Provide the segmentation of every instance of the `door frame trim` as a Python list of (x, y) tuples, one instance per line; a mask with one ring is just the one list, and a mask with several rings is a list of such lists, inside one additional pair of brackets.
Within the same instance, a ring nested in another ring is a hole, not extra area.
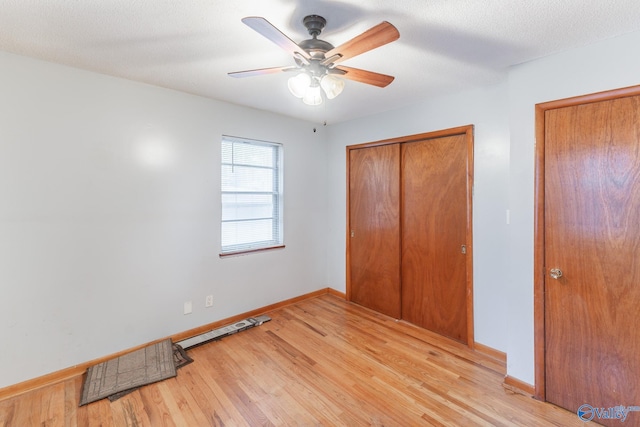
[(466, 236), (467, 246), (466, 269), (466, 284), (467, 346), (471, 349), (475, 348), (474, 334), (473, 307), (473, 225), (474, 161), (474, 125), (469, 125), (429, 132), (371, 142), (347, 146), (346, 151), (346, 231), (346, 300), (351, 301), (350, 241), (350, 164), (349, 160), (351, 150), (383, 145), (407, 143), (442, 137), (461, 135), (466, 135), (467, 153), (467, 213)]
[(535, 398), (544, 401), (546, 400), (545, 354), (545, 284), (546, 268), (544, 263), (545, 257), (545, 219), (545, 182), (544, 178), (545, 168), (545, 112), (549, 110), (627, 97), (640, 95), (640, 86), (628, 87), (579, 96), (536, 104), (535, 109), (535, 145), (534, 222), (534, 268), (533, 272), (534, 286), (534, 362)]

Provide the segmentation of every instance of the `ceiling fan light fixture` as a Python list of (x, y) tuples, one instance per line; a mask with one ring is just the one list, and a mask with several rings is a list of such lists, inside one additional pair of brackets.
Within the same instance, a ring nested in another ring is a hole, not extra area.
[(303, 98), (311, 84), (311, 77), (307, 73), (303, 72), (288, 79), (288, 87), (291, 93), (298, 98)]
[(328, 74), (323, 76), (320, 82), (320, 85), (324, 91), (328, 99), (332, 99), (336, 97), (343, 91), (345, 83), (342, 79), (332, 74)]
[(315, 106), (319, 105), (323, 102), (322, 97), (321, 90), (320, 86), (316, 83), (308, 87), (302, 99), (306, 105)]
[(318, 15), (308, 15), (302, 20), (311, 37), (297, 44), (264, 18), (255, 16), (244, 17), (241, 21), (292, 55), (297, 66), (283, 66), (258, 69), (229, 73), (234, 78), (270, 74), (285, 71), (298, 70), (298, 74), (288, 79), (288, 87), (291, 93), (308, 105), (321, 105), (324, 98), (332, 99), (338, 96), (344, 88), (345, 82), (336, 76), (348, 75), (348, 79), (384, 88), (393, 81), (394, 77), (365, 70), (337, 65), (338, 63), (387, 44), (398, 39), (400, 35), (397, 29), (390, 22), (384, 21), (337, 47), (318, 38), (326, 24), (326, 20)]

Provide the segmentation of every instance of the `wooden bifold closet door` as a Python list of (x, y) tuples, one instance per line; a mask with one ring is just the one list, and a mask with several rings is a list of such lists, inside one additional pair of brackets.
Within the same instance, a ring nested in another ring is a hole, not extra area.
[(349, 197), (348, 262), (347, 269), (348, 277), (347, 296), (351, 301), (396, 318), (404, 320), (464, 343), (469, 343), (472, 337), (471, 318), (471, 288), (469, 270), (471, 263), (470, 196), (470, 146), (472, 127), (465, 127), (435, 135), (425, 134), (371, 146), (350, 147), (349, 152)]

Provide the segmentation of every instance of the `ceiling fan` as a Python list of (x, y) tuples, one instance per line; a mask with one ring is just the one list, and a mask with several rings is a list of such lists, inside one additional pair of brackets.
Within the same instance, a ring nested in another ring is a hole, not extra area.
[(336, 47), (318, 38), (327, 21), (320, 15), (309, 15), (302, 20), (311, 38), (297, 44), (264, 18), (260, 17), (245, 17), (241, 21), (292, 55), (297, 65), (257, 69), (228, 73), (229, 76), (239, 78), (283, 72), (296, 72), (296, 75), (289, 79), (288, 86), (293, 95), (301, 99), (308, 105), (317, 105), (322, 103), (322, 89), (329, 100), (340, 94), (344, 86), (343, 78), (384, 88), (393, 81), (395, 77), (365, 70), (339, 65), (341, 62), (399, 39), (399, 32), (393, 25), (385, 21), (373, 27), (343, 44)]

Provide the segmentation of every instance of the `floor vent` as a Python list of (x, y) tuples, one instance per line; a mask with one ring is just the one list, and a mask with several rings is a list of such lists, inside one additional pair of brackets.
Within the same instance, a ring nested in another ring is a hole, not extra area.
[(261, 325), (266, 322), (271, 320), (271, 318), (265, 315), (260, 315), (262, 316), (251, 317), (232, 324), (192, 337), (176, 343), (186, 350), (193, 347), (204, 344), (211, 341), (218, 340), (230, 335)]

